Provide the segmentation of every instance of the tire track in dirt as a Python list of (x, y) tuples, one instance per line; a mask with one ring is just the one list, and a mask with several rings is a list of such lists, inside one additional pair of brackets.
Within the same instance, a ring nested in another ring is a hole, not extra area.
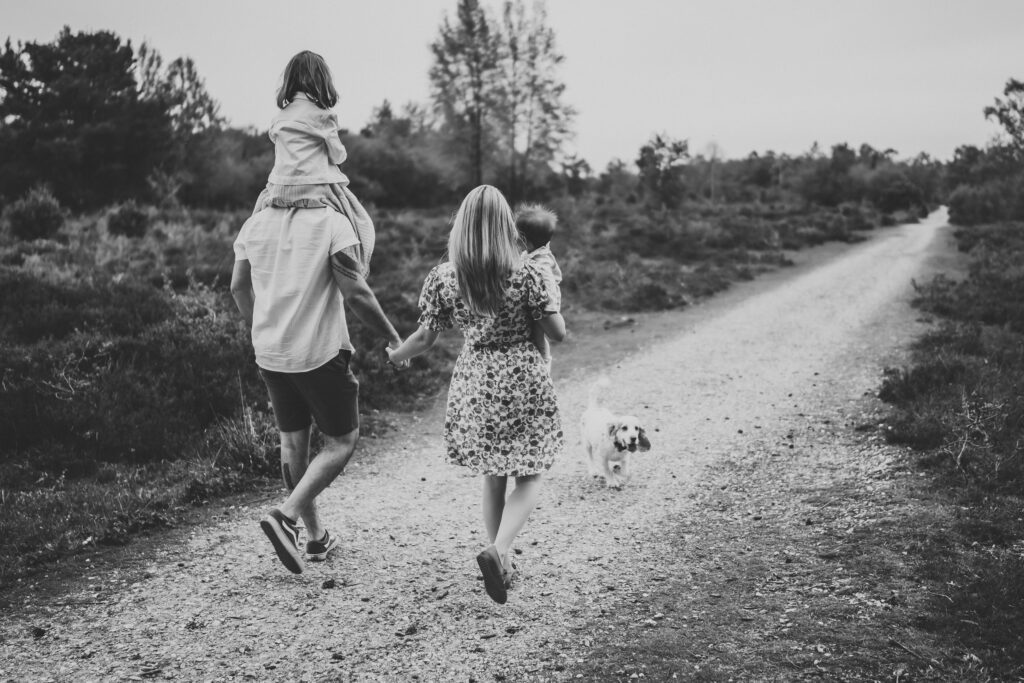
[[(25, 593), (0, 625), (0, 678), (15, 680), (564, 680), (585, 672), (595, 624), (640, 591), (652, 592), (696, 560), (664, 533), (703, 500), (708, 469), (739, 454), (781, 443), (797, 418), (850, 403), (876, 387), (881, 366), (921, 329), (907, 306), (910, 279), (919, 273), (945, 217), (940, 213), (923, 224), (882, 230), (819, 266), (750, 283), (680, 316), (679, 331), (612, 366), (557, 383), (569, 449), (549, 475), (541, 505), (518, 543), (523, 576), (504, 607), (490, 603), (476, 578), (475, 555), (485, 543), (478, 507), (480, 481), (441, 462), (440, 423), (409, 415), (388, 438), (363, 441), (348, 472), (322, 496), (323, 518), (342, 543), (326, 564), (309, 564), (305, 574), (294, 577), (282, 568), (257, 527), (261, 506), (236, 508), (188, 532), (129, 550), (134, 561), (87, 572), (60, 594)], [(616, 388), (608, 403), (641, 416), (654, 445), (652, 452), (635, 456), (636, 475), (623, 491), (610, 491), (588, 478), (576, 444), (576, 422), (590, 383), (598, 371), (608, 374)], [(689, 533), (696, 547), (709, 541), (697, 528)]]

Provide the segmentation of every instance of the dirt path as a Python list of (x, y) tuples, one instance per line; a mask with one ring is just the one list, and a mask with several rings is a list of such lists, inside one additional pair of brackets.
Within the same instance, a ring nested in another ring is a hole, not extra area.
[[(839, 577), (819, 593), (844, 604), (863, 592), (827, 563), (834, 541), (816, 520), (856, 517), (856, 504), (820, 493), (848, 481), (886, 493), (889, 451), (850, 427), (870, 420), (871, 400), (883, 365), (893, 362), (921, 327), (908, 305), (911, 278), (919, 277), (940, 247), (944, 214), (924, 223), (879, 231), (859, 246), (821, 249), (811, 263), (745, 284), (681, 315), (641, 317), (635, 332), (610, 336), (632, 349), (631, 333), (650, 339), (638, 353), (611, 353), (617, 362), (564, 376), (557, 382), (570, 449), (549, 475), (542, 503), (519, 542), (522, 578), (505, 606), (491, 604), (476, 577), (474, 556), (484, 544), (478, 507), (480, 481), (440, 463), (440, 424), (411, 415), (387, 438), (363, 441), (356, 463), (322, 498), (325, 521), (343, 543), (330, 560), (294, 577), (280, 566), (256, 524), (263, 504), (226, 510), (208, 523), (164, 541), (131, 545), (119, 564), (103, 562), (55, 594), (52, 586), (25, 589), (0, 624), (0, 680), (538, 680), (721, 677), (786, 678), (807, 668), (813, 675), (842, 658), (833, 645), (818, 644), (812, 659), (781, 670), (770, 656), (781, 645), (779, 629), (791, 632), (809, 598), (771, 599), (771, 577), (795, 568)], [(608, 401), (642, 417), (655, 448), (634, 458), (636, 475), (623, 491), (611, 491), (587, 477), (576, 443), (576, 422), (589, 384), (599, 372), (609, 375), (616, 389)], [(857, 609), (885, 608), (873, 593)], [(602, 356), (583, 340), (578, 348)]]

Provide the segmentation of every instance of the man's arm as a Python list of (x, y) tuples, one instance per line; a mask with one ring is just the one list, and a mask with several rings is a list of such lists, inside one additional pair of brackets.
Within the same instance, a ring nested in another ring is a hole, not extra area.
[(235, 260), (230, 287), (231, 294), (239, 311), (251, 329), (253, 319), (253, 313), (255, 297), (252, 287), (250, 264), (248, 260)]
[(388, 340), (388, 346), (395, 348), (401, 344), (401, 338), (383, 311), (375, 295), (361, 274), (356, 259), (344, 250), (331, 255), (331, 269), (334, 280), (342, 294), (346, 303), (362, 322)]

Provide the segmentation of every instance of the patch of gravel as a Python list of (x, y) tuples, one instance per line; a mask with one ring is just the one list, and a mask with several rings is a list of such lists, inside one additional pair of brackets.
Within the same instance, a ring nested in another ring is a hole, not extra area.
[[(101, 562), (56, 593), (51, 585), (26, 588), (13, 598), (0, 627), (0, 680), (395, 680), (510, 681), (640, 677), (639, 664), (616, 668), (605, 657), (613, 628), (651, 632), (684, 650), (690, 633), (717, 619), (712, 603), (699, 615), (645, 613), (664, 586), (701, 588), (708, 566), (731, 572), (724, 559), (741, 543), (752, 553), (784, 552), (798, 559), (829, 551), (825, 536), (814, 547), (786, 548), (750, 533), (731, 535), (714, 517), (768, 532), (794, 512), (789, 498), (829, 480), (864, 479), (889, 467), (885, 449), (851, 437), (860, 416), (872, 420), (864, 395), (875, 390), (882, 369), (921, 329), (907, 303), (911, 278), (919, 276), (943, 219), (939, 216), (927, 224), (889, 229), (818, 264), (755, 281), (684, 313), (659, 318), (679, 327), (639, 352), (589, 372), (569, 373), (557, 382), (569, 448), (548, 477), (540, 506), (517, 543), (522, 576), (504, 607), (489, 602), (477, 577), (475, 554), (486, 544), (479, 509), (481, 481), (441, 461), (440, 423), (435, 414), (403, 416), (388, 437), (364, 440), (349, 470), (320, 498), (323, 517), (342, 544), (326, 563), (308, 563), (306, 573), (294, 577), (281, 566), (256, 524), (267, 503), (234, 507), (185, 532), (130, 547), (117, 562)], [(642, 418), (654, 447), (649, 453), (634, 455), (635, 479), (619, 492), (585, 476), (575, 424), (590, 384), (598, 374), (608, 374), (615, 389), (606, 402)], [(737, 611), (722, 617), (738, 631), (748, 615)], [(615, 615), (637, 617), (623, 625)]]

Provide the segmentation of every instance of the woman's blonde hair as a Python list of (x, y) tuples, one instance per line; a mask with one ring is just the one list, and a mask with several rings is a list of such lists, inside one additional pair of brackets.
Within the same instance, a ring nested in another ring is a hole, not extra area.
[(337, 104), (338, 96), (330, 71), (323, 57), (316, 53), (305, 50), (293, 56), (286, 66), (276, 100), (278, 107), (283, 109), (289, 102), (293, 101), (297, 92), (303, 92), (321, 109), (331, 109)]
[(481, 185), (470, 192), (463, 201), (454, 219), (448, 242), (448, 257), (454, 268), (461, 296), (470, 310), (478, 314), (493, 315), (497, 313), (504, 300), (509, 277), (519, 263), (522, 247), (511, 209), (501, 192), (493, 186)]

